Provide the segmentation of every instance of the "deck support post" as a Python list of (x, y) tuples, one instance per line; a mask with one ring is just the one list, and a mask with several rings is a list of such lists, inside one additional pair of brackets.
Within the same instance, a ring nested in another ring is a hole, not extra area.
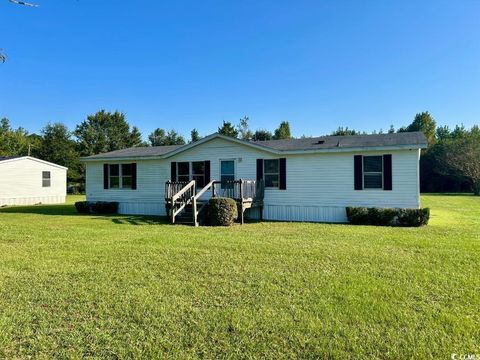
[(240, 203), (240, 217), (241, 223), (243, 226), (244, 222), (244, 212), (243, 195), (243, 181), (244, 180), (240, 179), (240, 187), (239, 191)]
[(193, 187), (193, 200), (192, 209), (193, 223), (195, 227), (199, 226), (197, 218), (197, 201), (196, 197), (195, 184)]

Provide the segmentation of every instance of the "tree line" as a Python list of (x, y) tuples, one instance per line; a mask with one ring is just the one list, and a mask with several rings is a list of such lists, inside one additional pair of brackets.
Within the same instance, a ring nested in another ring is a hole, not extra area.
[[(124, 113), (101, 110), (85, 119), (71, 131), (64, 123), (50, 123), (43, 127), (39, 134), (30, 134), (23, 128), (12, 128), (8, 119), (4, 118), (0, 120), (0, 156), (19, 156), (30, 155), (68, 167), (68, 182), (81, 184), (84, 180), (84, 170), (80, 161), (80, 157), (132, 147), (145, 146), (180, 145), (200, 140), (201, 136), (197, 129), (192, 129), (188, 140), (176, 131), (157, 128), (148, 135), (148, 141), (144, 141), (138, 128), (129, 124)], [(458, 125), (451, 129), (446, 126), (437, 126), (436, 122), (429, 112), (423, 112), (416, 115), (412, 123), (398, 129), (391, 126), (386, 133), (420, 131), (424, 133), (428, 142), (428, 148), (421, 152), (421, 191), (426, 192), (448, 192), (471, 191), (478, 195), (480, 194), (480, 129), (477, 125), (467, 130), (463, 125)], [(216, 131), (224, 135), (248, 141), (258, 141), (288, 139), (292, 137), (289, 121), (282, 121), (274, 131), (264, 129), (250, 130), (249, 119), (246, 115), (236, 124), (224, 120)], [(368, 132), (340, 127), (329, 136), (347, 136), (363, 134)], [(383, 129), (370, 133), (384, 133)]]
[[(22, 156), (29, 155), (64, 166), (68, 167), (68, 182), (73, 183), (82, 183), (84, 179), (84, 170), (79, 157), (87, 156), (131, 147), (146, 146), (181, 145), (200, 140), (201, 136), (197, 129), (192, 129), (189, 140), (174, 130), (167, 130), (158, 127), (148, 135), (148, 141), (144, 141), (138, 128), (129, 124), (124, 113), (101, 110), (94, 114), (89, 116), (71, 131), (64, 123), (49, 123), (42, 128), (39, 134), (29, 133), (22, 127), (14, 129), (7, 118), (0, 119), (0, 156)], [(282, 122), (273, 133), (264, 129), (253, 132), (248, 128), (249, 117), (243, 117), (237, 126), (225, 120), (217, 131), (222, 134), (246, 140), (260, 140), (283, 139), (291, 137), (289, 122)]]

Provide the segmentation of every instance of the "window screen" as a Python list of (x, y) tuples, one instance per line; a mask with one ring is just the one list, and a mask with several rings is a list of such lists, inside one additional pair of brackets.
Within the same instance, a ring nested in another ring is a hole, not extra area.
[(264, 175), (265, 187), (274, 188), (278, 188), (279, 186), (279, 160), (277, 159), (272, 159), (270, 160), (264, 160)]
[(49, 171), (43, 171), (42, 174), (42, 187), (50, 187), (51, 185), (51, 172)]
[(383, 189), (383, 156), (364, 156), (363, 159), (364, 189)]

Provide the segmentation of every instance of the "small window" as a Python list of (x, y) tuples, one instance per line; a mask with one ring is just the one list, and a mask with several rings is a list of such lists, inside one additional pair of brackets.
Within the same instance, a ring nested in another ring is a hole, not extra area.
[(120, 187), (120, 175), (119, 164), (110, 164), (109, 167), (109, 188), (111, 188), (116, 189)]
[(221, 189), (228, 189), (233, 188), (233, 184), (227, 184), (226, 182), (235, 180), (235, 161), (233, 160), (222, 160), (221, 163), (221, 168), (220, 179), (222, 183), (221, 184)]
[(42, 187), (51, 187), (51, 172), (49, 171), (43, 171), (42, 174)]
[(265, 187), (270, 188), (278, 188), (279, 186), (279, 160), (277, 159), (273, 159), (271, 160), (264, 160), (264, 175)]
[(383, 156), (364, 156), (363, 161), (364, 189), (383, 189)]
[(203, 188), (205, 185), (205, 163), (206, 162), (203, 161), (199, 162), (192, 162), (192, 180), (195, 180), (197, 188)]
[(177, 181), (187, 182), (190, 181), (190, 166), (189, 162), (179, 162), (177, 165)]
[(131, 189), (132, 187), (132, 177), (133, 173), (132, 168), (132, 164), (123, 164), (121, 165), (122, 169), (122, 188)]

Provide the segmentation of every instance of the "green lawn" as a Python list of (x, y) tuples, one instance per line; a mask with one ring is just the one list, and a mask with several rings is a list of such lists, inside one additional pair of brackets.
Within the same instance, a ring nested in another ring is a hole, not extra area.
[(298, 223), (257, 223), (224, 228), (173, 226), (154, 218), (119, 216), (78, 216), (71, 205), (9, 208), (0, 210), (0, 358), (129, 358), (134, 357), (219, 358), (380, 358), (384, 359), (423, 358), (449, 359), (452, 354), (480, 354), (480, 199), (472, 196), (445, 196), (431, 195), (422, 197), (423, 205), (432, 208), (430, 225), (423, 228), (398, 228)]

